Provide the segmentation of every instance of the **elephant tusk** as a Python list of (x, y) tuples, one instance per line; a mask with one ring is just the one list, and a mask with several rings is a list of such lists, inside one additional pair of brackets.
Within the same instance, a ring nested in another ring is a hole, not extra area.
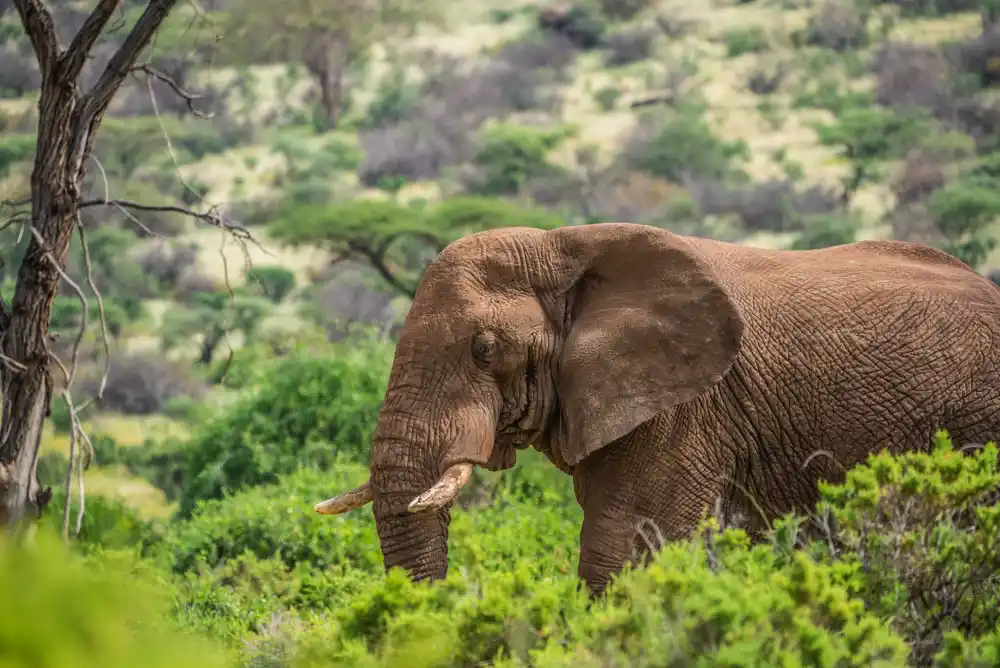
[(336, 515), (360, 508), (373, 501), (373, 497), (369, 481), (355, 489), (316, 504), (313, 509), (317, 513), (327, 515)]
[(453, 465), (446, 470), (435, 485), (422, 494), (416, 497), (408, 506), (408, 511), (414, 513), (432, 509), (437, 510), (442, 508), (454, 499), (465, 484), (467, 484), (473, 472), (474, 464), (465, 462)]

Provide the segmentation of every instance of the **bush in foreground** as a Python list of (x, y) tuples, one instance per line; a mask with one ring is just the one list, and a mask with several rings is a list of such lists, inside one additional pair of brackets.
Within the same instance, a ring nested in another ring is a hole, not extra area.
[(207, 640), (187, 634), (168, 618), (170, 590), (154, 579), (137, 572), (128, 573), (130, 562), (105, 555), (99, 558), (82, 560), (64, 550), (48, 530), (39, 531), (37, 548), (15, 548), (8, 544), (0, 545), (0, 589), (6, 593), (0, 600), (0, 663), (6, 668), (120, 668), (165, 668), (179, 666), (190, 668), (220, 668), (233, 665), (222, 649)]

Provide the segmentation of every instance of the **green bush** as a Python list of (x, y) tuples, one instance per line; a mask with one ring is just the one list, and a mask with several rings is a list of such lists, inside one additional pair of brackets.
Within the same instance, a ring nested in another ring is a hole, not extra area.
[(769, 43), (765, 31), (759, 26), (736, 29), (727, 32), (724, 37), (728, 57), (735, 57), (749, 53), (758, 53), (769, 49)]
[(381, 79), (373, 97), (365, 111), (365, 116), (362, 125), (367, 128), (385, 127), (402, 121), (415, 112), (420, 101), (421, 91), (419, 86), (408, 81), (404, 70), (397, 69)]
[(446, 580), (431, 587), (412, 585), (399, 569), (355, 597), (350, 605), (333, 611), (332, 619), (298, 636), (292, 666), (526, 666), (707, 665), (905, 666), (905, 645), (836, 582), (836, 569), (812, 563), (803, 553), (786, 562), (765, 545), (748, 550), (745, 533), (730, 530), (706, 547), (702, 541), (667, 546), (646, 569), (624, 573), (611, 587), (607, 597), (591, 606), (571, 577), (539, 578), (521, 563), (492, 572), (472, 587), (462, 575), (453, 571)]
[(914, 665), (930, 665), (941, 650), (937, 665), (983, 665), (971, 662), (960, 664), (953, 662), (959, 655), (995, 652), (1000, 612), (1000, 526), (1000, 473), (996, 446), (992, 443), (976, 449), (956, 450), (946, 433), (937, 433), (932, 451), (891, 457), (885, 452), (870, 456), (866, 463), (849, 471), (843, 486), (821, 485), (822, 500), (816, 511), (821, 525), (830, 528), (831, 537), (808, 546), (814, 557), (838, 568), (838, 578), (880, 618), (890, 620), (892, 628), (910, 644)]
[(481, 144), (471, 163), (481, 171), (476, 183), (470, 187), (470, 191), (480, 196), (516, 195), (528, 180), (561, 170), (547, 161), (547, 156), (571, 135), (567, 129), (548, 130), (506, 123), (491, 125), (484, 129), (481, 136)]
[(741, 173), (735, 163), (749, 158), (749, 146), (743, 141), (725, 141), (716, 136), (697, 109), (684, 109), (679, 112), (669, 114), (664, 118), (653, 116), (647, 117), (636, 134), (632, 136), (625, 150), (625, 158), (631, 167), (673, 182), (681, 182), (685, 175), (713, 180), (724, 180), (738, 177)]
[(594, 99), (600, 109), (606, 113), (613, 110), (623, 95), (623, 93), (619, 87), (609, 85), (598, 89), (594, 94)]
[(821, 214), (807, 217), (804, 222), (804, 229), (790, 246), (790, 250), (808, 250), (822, 248), (854, 242), (863, 226), (863, 221), (854, 214), (834, 214)]
[(370, 442), (385, 390), (393, 353), (391, 345), (374, 341), (365, 345), (334, 345), (323, 355), (297, 349), (275, 367), (271, 378), (252, 394), (242, 398), (223, 416), (202, 426), (186, 447), (188, 457), (179, 511), (182, 516), (189, 516), (198, 500), (222, 497), (224, 492), (276, 481), (278, 476), (302, 466), (329, 468), (338, 452), (362, 461), (367, 461)]
[(993, 223), (1000, 217), (1000, 194), (997, 190), (1000, 182), (981, 172), (972, 173), (960, 180), (943, 186), (932, 193), (928, 198), (926, 204), (937, 229), (943, 237), (940, 247), (975, 268), (979, 267), (997, 244), (996, 234), (992, 230)]
[[(89, 551), (141, 547), (145, 541), (156, 542), (158, 538), (158, 529), (155, 524), (140, 517), (137, 510), (122, 500), (88, 492), (84, 499), (85, 508), (80, 531), (73, 540), (76, 547)], [(64, 479), (53, 485), (53, 497), (46, 509), (41, 526), (58, 534), (62, 529), (66, 498), (65, 483)], [(74, 535), (80, 500), (78, 493), (76, 475), (74, 474), (71, 491), (70, 519), (69, 528), (70, 535)]]
[(303, 469), (282, 478), (274, 484), (257, 487), (222, 498), (200, 502), (188, 520), (173, 527), (157, 550), (175, 572), (185, 572), (203, 567), (214, 568), (247, 552), (259, 559), (278, 558), (289, 569), (303, 562), (322, 569), (358, 569), (370, 574), (376, 573), (381, 561), (371, 508), (332, 518), (312, 513), (312, 506), (340, 490), (352, 488), (367, 480), (369, 473), (367, 465), (350, 461), (350, 457), (331, 454), (331, 465), (326, 471)]
[(534, 227), (541, 229), (552, 229), (566, 223), (562, 218), (540, 207), (517, 203), (506, 199), (469, 196), (445, 199), (425, 213), (425, 217), (429, 228), (439, 230), (443, 238), (449, 240), (488, 229), (516, 226)]
[(295, 275), (290, 271), (282, 267), (272, 266), (268, 267), (254, 267), (246, 272), (246, 282), (256, 284), (265, 296), (276, 304), (281, 303), (285, 298), (295, 287)]
[(185, 482), (188, 456), (186, 447), (187, 442), (177, 437), (169, 437), (160, 439), (146, 439), (141, 447), (126, 447), (117, 450), (117, 461), (131, 474), (142, 478), (163, 492), (167, 500), (172, 502), (180, 498)]
[(819, 123), (814, 126), (822, 145), (837, 149), (839, 155), (850, 164), (851, 170), (843, 180), (844, 193), (851, 198), (862, 185), (880, 180), (882, 176), (881, 163), (887, 159), (901, 157), (911, 148), (929, 135), (934, 134), (934, 125), (922, 114), (900, 114), (886, 107), (872, 106), (868, 107), (854, 107), (843, 110), (834, 123), (827, 124)]
[(208, 155), (222, 152), (248, 137), (248, 130), (233, 124), (220, 131), (221, 126), (208, 123), (196, 118), (186, 120), (165, 116), (136, 116), (124, 118), (105, 117), (95, 143), (94, 151), (101, 161), (106, 171), (124, 179), (133, 175), (139, 167), (144, 166), (154, 158), (172, 160), (164, 133), (168, 135), (175, 154), (182, 163), (196, 161)]
[(12, 167), (33, 157), (36, 145), (36, 138), (34, 134), (23, 133), (25, 134), (4, 134), (0, 143), (0, 179), (8, 176)]
[(123, 557), (95, 557), (82, 561), (62, 548), (50, 532), (42, 530), (35, 548), (15, 548), (7, 544), (0, 546), (0, 588), (6, 593), (0, 600), (0, 659), (5, 668), (128, 668), (163, 668), (181, 666), (188, 668), (220, 668), (233, 665), (229, 656), (218, 646), (188, 633), (169, 619), (171, 591), (164, 583)]
[(37, 463), (36, 473), (39, 483), (43, 488), (48, 486), (57, 487), (64, 484), (69, 462), (67, 456), (59, 451), (54, 451), (50, 450), (40, 454)]

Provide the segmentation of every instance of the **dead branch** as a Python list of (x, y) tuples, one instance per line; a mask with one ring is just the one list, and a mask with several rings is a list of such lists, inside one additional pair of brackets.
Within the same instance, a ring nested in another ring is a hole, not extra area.
[[(93, 279), (92, 266), (84, 229), (78, 216), (77, 221), (87, 272), (88, 283), (98, 301), (103, 343), (106, 357), (105, 370), (96, 395), (77, 408), (74, 404), (71, 392), (78, 368), (80, 346), (88, 324), (89, 310), (89, 301), (80, 286), (68, 276), (48, 250), (43, 254), (60, 276), (77, 294), (83, 308), (80, 326), (73, 347), (70, 369), (51, 351), (47, 352), (63, 373), (65, 385), (60, 394), (66, 404), (70, 422), (70, 449), (66, 480), (66, 502), (63, 519), (63, 538), (68, 541), (72, 477), (76, 470), (80, 505), (77, 514), (74, 529), (74, 539), (81, 531), (85, 505), (85, 492), (83, 473), (91, 464), (94, 456), (93, 444), (83, 428), (79, 415), (91, 402), (102, 398), (110, 370), (110, 344), (102, 296)], [(32, 233), (39, 245), (45, 247), (44, 239), (33, 226)], [(78, 438), (86, 446), (86, 450), (78, 449)], [(83, 463), (84, 450), (87, 455), (87, 462)]]
[(192, 93), (186, 90), (182, 87), (170, 76), (146, 64), (141, 64), (132, 68), (133, 73), (140, 72), (145, 73), (148, 79), (155, 79), (161, 81), (173, 90), (173, 92), (184, 100), (187, 108), (194, 115), (204, 119), (210, 119), (214, 117), (214, 113), (208, 112), (203, 112), (195, 108), (194, 101), (204, 97), (203, 95)]

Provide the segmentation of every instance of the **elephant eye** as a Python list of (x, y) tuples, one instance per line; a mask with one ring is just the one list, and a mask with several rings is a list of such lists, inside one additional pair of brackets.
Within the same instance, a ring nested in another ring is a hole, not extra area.
[(492, 361), (497, 354), (499, 346), (495, 335), (490, 332), (485, 332), (476, 336), (473, 342), (473, 355), (476, 360), (482, 364), (486, 364)]

